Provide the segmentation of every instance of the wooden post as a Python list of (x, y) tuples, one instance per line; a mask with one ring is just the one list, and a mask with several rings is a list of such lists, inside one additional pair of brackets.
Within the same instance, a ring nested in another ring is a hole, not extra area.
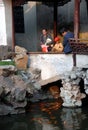
[[(79, 28), (80, 14), (80, 0), (75, 0), (74, 7), (75, 5), (74, 10), (74, 36), (76, 43), (78, 41), (79, 33)], [(76, 66), (76, 53), (73, 53), (73, 66)]]
[(58, 2), (55, 1), (54, 4), (54, 39), (57, 35), (57, 10)]
[(74, 10), (74, 35), (76, 42), (79, 36), (79, 28), (80, 14), (80, 0), (75, 0), (75, 4), (74, 7), (75, 5)]

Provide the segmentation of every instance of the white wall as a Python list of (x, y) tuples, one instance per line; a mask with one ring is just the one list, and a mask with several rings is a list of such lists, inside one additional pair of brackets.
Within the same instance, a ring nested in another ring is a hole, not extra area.
[(76, 61), (77, 67), (84, 67), (82, 66), (87, 67), (88, 65), (88, 55), (76, 55)]
[(7, 45), (6, 34), (6, 26), (5, 13), (5, 7), (3, 1), (1, 0), (0, 3), (0, 45)]
[(13, 42), (13, 29), (12, 31), (13, 27), (12, 16), (12, 0), (2, 0), (4, 1), (5, 9), (5, 13), (6, 27), (6, 33), (7, 41), (7, 45), (12, 46)]
[(68, 55), (68, 56), (64, 54), (30, 54), (29, 57), (29, 67), (33, 68), (37, 68), (41, 70), (41, 79), (44, 80), (51, 78), (53, 78), (53, 77), (66, 72), (67, 71), (68, 71), (72, 70), (73, 64), (73, 62), (72, 55)]
[[(60, 76), (62, 74), (72, 70), (74, 66), (73, 65), (73, 54), (67, 54), (69, 55), (63, 54), (49, 54), (45, 53), (47, 54), (29, 54), (29, 68), (37, 69), (35, 68), (37, 68), (41, 70), (41, 79), (43, 80), (47, 80), (52, 78), (52, 79), (57, 76)], [(76, 59), (77, 67), (87, 66), (88, 68), (88, 56), (86, 55), (76, 55)]]

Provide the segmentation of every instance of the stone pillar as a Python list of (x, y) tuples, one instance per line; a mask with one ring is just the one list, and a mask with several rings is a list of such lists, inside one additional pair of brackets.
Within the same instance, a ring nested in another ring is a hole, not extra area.
[(6, 26), (5, 13), (5, 8), (3, 0), (0, 0), (0, 45), (7, 45), (6, 34)]

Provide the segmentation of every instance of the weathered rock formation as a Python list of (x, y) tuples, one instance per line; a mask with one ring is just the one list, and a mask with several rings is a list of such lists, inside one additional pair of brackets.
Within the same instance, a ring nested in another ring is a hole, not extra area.
[[(84, 68), (74, 68), (73, 71), (65, 73), (62, 77), (62, 79), (61, 77), (62, 81), (63, 87), (61, 87), (61, 92), (60, 94), (63, 100), (63, 106), (70, 107), (77, 107), (82, 106), (82, 100), (84, 97), (85, 99), (88, 93), (88, 81), (87, 83), (88, 79), (88, 69)], [(82, 86), (80, 86), (81, 84), (80, 83), (82, 80), (84, 84), (82, 84)], [(85, 89), (84, 90), (84, 91), (81, 90)]]
[(15, 54), (16, 54), (14, 58), (14, 59), (17, 69), (24, 70), (25, 69), (26, 71), (27, 67), (28, 59), (27, 50), (24, 48), (19, 46), (15, 46)]
[[(31, 76), (30, 78), (30, 74), (25, 75), (26, 72), (22, 71), (17, 71), (17, 69), (13, 66), (9, 66), (5, 65), (7, 66), (0, 66), (0, 73), (1, 71), (0, 76), (0, 115), (14, 114), (23, 113), (25, 112), (25, 108), (27, 104), (29, 96), (30, 98), (36, 90), (37, 92), (37, 88), (36, 85), (37, 87), (36, 83), (37, 84), (34, 79), (33, 80)], [(38, 84), (38, 89), (40, 88)], [(11, 73), (12, 72), (14, 73)]]

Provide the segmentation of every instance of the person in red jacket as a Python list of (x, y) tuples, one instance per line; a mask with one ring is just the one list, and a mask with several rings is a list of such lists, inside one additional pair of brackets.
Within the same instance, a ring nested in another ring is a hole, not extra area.
[(56, 38), (55, 36), (54, 42), (55, 40), (55, 44), (52, 49), (53, 52), (59, 52), (59, 53), (63, 52), (63, 44), (59, 41), (61, 40), (59, 36), (57, 36)]

